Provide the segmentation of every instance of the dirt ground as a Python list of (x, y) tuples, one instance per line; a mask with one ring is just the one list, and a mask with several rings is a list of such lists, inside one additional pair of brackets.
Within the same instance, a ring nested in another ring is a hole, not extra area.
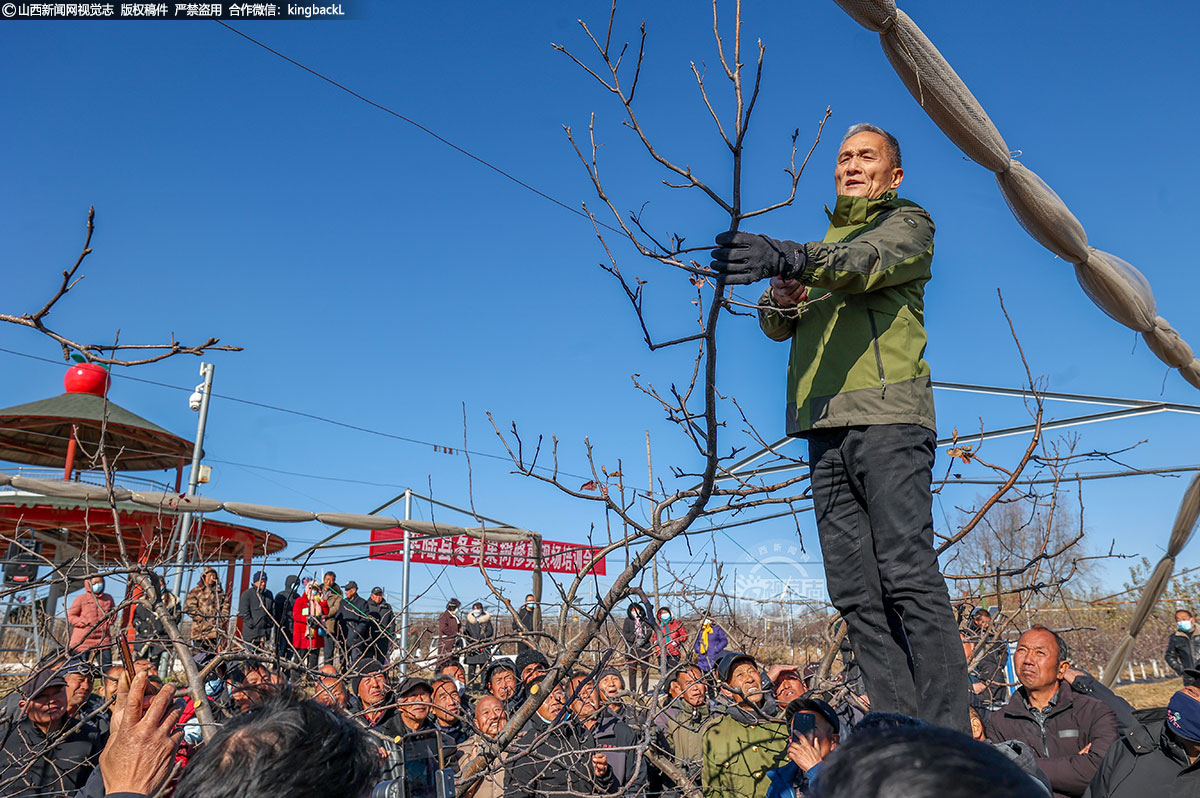
[(1137, 709), (1166, 706), (1172, 695), (1182, 687), (1182, 681), (1177, 678), (1167, 680), (1139, 682), (1116, 686), (1114, 691)]

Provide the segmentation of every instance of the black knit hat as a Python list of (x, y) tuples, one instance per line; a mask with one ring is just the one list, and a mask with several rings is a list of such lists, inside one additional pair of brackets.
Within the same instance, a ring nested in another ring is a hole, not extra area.
[(544, 667), (548, 668), (548, 662), (545, 656), (539, 651), (535, 649), (527, 648), (518, 653), (516, 657), (515, 672), (519, 678), (527, 666), (534, 664), (539, 664)]
[(512, 672), (516, 675), (516, 671), (511, 660), (501, 658), (490, 663), (487, 667), (484, 672), (483, 682), (485, 686), (489, 685), (495, 673), (500, 670), (508, 670)]

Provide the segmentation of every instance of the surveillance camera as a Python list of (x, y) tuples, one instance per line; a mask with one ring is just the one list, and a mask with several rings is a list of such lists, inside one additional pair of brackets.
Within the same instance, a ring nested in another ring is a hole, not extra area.
[(192, 411), (199, 411), (201, 407), (203, 397), (201, 391), (194, 391), (189, 397), (188, 401), (189, 407)]

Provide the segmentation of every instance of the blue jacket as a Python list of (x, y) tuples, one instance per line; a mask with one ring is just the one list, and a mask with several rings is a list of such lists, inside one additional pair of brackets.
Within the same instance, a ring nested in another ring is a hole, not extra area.
[(706, 644), (703, 625), (698, 629), (694, 649), (698, 658), (698, 666), (705, 671), (710, 671), (715, 668), (727, 646), (728, 640), (725, 632), (718, 624), (713, 623), (707, 639), (707, 648), (702, 650)]

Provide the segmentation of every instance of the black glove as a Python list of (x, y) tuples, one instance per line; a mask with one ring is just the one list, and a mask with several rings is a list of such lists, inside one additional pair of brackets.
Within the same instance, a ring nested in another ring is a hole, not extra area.
[(807, 258), (804, 245), (795, 242), (775, 240), (766, 236), (742, 232), (724, 232), (715, 237), (718, 248), (711, 251), (711, 268), (725, 275), (727, 284), (747, 284), (775, 276), (793, 279), (802, 273), (807, 263)]

